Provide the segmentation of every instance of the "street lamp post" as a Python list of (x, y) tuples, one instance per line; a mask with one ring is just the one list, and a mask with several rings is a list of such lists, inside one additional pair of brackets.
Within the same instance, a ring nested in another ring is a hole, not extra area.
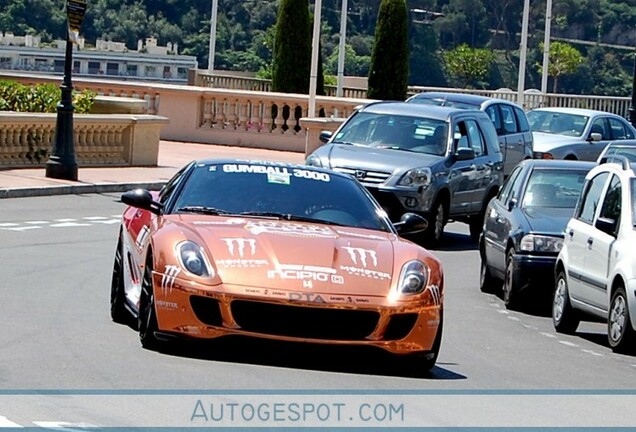
[(631, 106), (629, 110), (629, 119), (632, 125), (636, 126), (636, 54), (635, 52), (634, 65), (633, 78), (632, 89), (632, 93)]
[(316, 100), (317, 80), (319, 55), (320, 37), (321, 15), (321, 8), (322, 0), (316, 0), (315, 4), (312, 43), (312, 52), (310, 69), (309, 96), (308, 117), (315, 117), (316, 107)]
[(545, 95), (547, 92), (548, 72), (549, 64), (550, 36), (551, 29), (552, 9), (552, 0), (547, 0), (546, 6), (546, 10), (544, 38), (543, 62), (542, 67), (542, 73), (541, 92)]
[(217, 16), (218, 4), (218, 0), (212, 0), (210, 25), (211, 24), (210, 32), (209, 45), (209, 50), (208, 73), (212, 74), (214, 70), (215, 49), (216, 39)]
[(67, 16), (68, 22), (63, 82), (61, 86), (61, 100), (57, 107), (57, 115), (55, 135), (51, 154), (46, 164), (46, 177), (76, 181), (78, 177), (78, 167), (75, 155), (73, 131), (73, 116), (74, 108), (72, 102), (72, 60), (73, 40), (77, 41), (80, 27), (86, 10), (86, 0), (67, 0)]
[(341, 19), (340, 35), (339, 44), (338, 68), (337, 73), (337, 90), (336, 97), (343, 97), (344, 66), (345, 58), (345, 46), (346, 35), (348, 0), (342, 0)]
[(528, 32), (529, 10), (529, 0), (525, 0), (524, 3), (520, 48), (519, 68), (518, 79), (518, 89), (517, 102), (520, 106), (524, 107), (525, 72)]

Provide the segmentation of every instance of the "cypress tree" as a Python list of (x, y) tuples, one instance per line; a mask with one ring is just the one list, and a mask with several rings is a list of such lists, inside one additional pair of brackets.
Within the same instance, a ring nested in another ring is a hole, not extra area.
[(407, 9), (405, 0), (382, 0), (379, 9), (375, 34), (375, 41), (372, 53), (371, 64), (369, 72), (367, 97), (372, 99), (391, 100), (405, 100), (407, 95), (408, 79), (408, 22)]
[(311, 59), (311, 38), (309, 8), (309, 0), (280, 0), (276, 24), (272, 71), (272, 90), (278, 92), (308, 94)]

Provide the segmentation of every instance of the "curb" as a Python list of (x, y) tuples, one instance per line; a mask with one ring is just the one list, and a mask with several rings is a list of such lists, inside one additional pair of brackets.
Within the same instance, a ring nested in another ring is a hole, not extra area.
[(9, 189), (0, 189), (0, 199), (7, 198), (12, 198), (35, 197), (46, 196), (78, 194), (111, 193), (125, 192), (132, 189), (141, 188), (151, 190), (160, 190), (166, 182), (162, 181), (160, 182), (146, 182), (124, 183), (111, 183), (89, 184), (54, 186), (33, 187)]

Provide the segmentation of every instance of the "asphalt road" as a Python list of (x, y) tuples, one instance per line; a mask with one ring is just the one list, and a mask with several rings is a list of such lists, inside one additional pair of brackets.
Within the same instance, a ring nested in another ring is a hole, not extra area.
[[(555, 334), (549, 317), (538, 314), (507, 312), (498, 296), (481, 293), (478, 288), (479, 256), (464, 224), (449, 224), (444, 245), (435, 252), (444, 263), (446, 285), (444, 337), (438, 363), (429, 377), (408, 376), (383, 353), (248, 340), (225, 340), (207, 344), (180, 345), (163, 353), (142, 350), (135, 330), (110, 322), (108, 303), (112, 263), (122, 205), (115, 194), (5, 199), (0, 201), (0, 323), (0, 427), (15, 425), (41, 427), (65, 425), (71, 431), (90, 425), (147, 425), (179, 408), (181, 418), (168, 417), (162, 424), (190, 420), (190, 425), (209, 425), (208, 411), (196, 411), (199, 392), (214, 398), (278, 398), (297, 400), (308, 397), (333, 399), (337, 395), (359, 405), (366, 400), (384, 408), (390, 403), (401, 404), (409, 416), (400, 426), (419, 425), (537, 425), (562, 419), (551, 398), (566, 398), (578, 415), (568, 415), (566, 426), (589, 420), (612, 426), (605, 417), (610, 416), (620, 425), (634, 418), (636, 357), (615, 354), (607, 347), (604, 323), (584, 323), (573, 337)], [(533, 408), (546, 410), (540, 418), (527, 411)], [(422, 404), (436, 410), (414, 410)], [(152, 419), (141, 414), (153, 412)]]

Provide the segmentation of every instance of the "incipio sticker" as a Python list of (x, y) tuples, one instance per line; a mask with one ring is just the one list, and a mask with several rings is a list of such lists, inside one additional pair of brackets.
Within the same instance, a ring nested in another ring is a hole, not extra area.
[(278, 173), (270, 172), (268, 173), (267, 174), (267, 179), (269, 183), (288, 185), (290, 184), (290, 175), (287, 173)]

